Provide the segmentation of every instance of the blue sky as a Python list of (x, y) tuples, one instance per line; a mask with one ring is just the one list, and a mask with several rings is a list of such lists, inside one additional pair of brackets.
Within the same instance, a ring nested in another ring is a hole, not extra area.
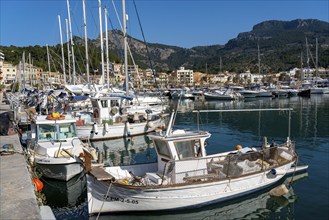
[[(147, 42), (164, 44), (189, 48), (196, 46), (202, 46), (218, 44), (225, 44), (229, 40), (236, 37), (241, 32), (250, 31), (255, 24), (268, 20), (282, 20), (307, 19), (311, 18), (329, 22), (328, 10), (329, 6), (328, 0), (233, 0), (135, 0)], [(0, 45), (5, 46), (54, 45), (60, 43), (58, 19), (57, 15), (61, 15), (64, 42), (66, 40), (65, 31), (65, 20), (67, 16), (66, 0), (0, 0)], [(97, 0), (86, 0), (88, 37), (93, 39), (99, 35), (98, 5)], [(70, 0), (73, 34), (82, 37), (84, 36), (83, 27), (82, 0)], [(126, 0), (126, 10), (129, 17), (128, 26), (128, 34), (138, 39), (143, 39), (132, 0)], [(116, 18), (112, 0), (102, 0), (102, 7), (107, 7), (110, 15), (110, 20), (114, 28), (119, 29), (118, 19)], [(113, 0), (121, 19), (121, 0)]]

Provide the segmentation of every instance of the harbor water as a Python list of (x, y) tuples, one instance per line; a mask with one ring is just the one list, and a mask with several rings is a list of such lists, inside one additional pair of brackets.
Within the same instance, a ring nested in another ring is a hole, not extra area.
[[(299, 155), (299, 161), (309, 165), (308, 172), (293, 176), (293, 183), (288, 194), (282, 197), (270, 197), (268, 193), (271, 188), (237, 199), (204, 207), (181, 211), (166, 211), (147, 213), (129, 213), (101, 216), (97, 219), (203, 219), (207, 220), (218, 219), (328, 219), (329, 195), (329, 95), (313, 95), (309, 98), (295, 97), (279, 99), (253, 99), (241, 101), (208, 101), (202, 102), (187, 100), (183, 100), (179, 106), (179, 111), (175, 123), (175, 129), (208, 130), (212, 135), (207, 144), (207, 153), (210, 154), (234, 149), (237, 144), (246, 147), (260, 146), (264, 135), (269, 142), (284, 142), (288, 136), (296, 143), (296, 148)], [(43, 192), (46, 197), (47, 205), (51, 206), (57, 219), (89, 219), (87, 204), (86, 180), (85, 175), (80, 175), (67, 182), (61, 182), (47, 179), (43, 179), (45, 186)], [(152, 144), (146, 135), (130, 138), (97, 142), (92, 144), (104, 153), (104, 164), (113, 165), (156, 162), (156, 154)], [(280, 111), (272, 112), (238, 112), (204, 113), (197, 114), (190, 111), (195, 110), (232, 109), (249, 109), (288, 108), (293, 108), (291, 115), (291, 122), (289, 123), (289, 113)], [(175, 108), (178, 102), (172, 102), (170, 107)], [(285, 180), (288, 184), (292, 177)], [(96, 219), (97, 215), (90, 218)]]

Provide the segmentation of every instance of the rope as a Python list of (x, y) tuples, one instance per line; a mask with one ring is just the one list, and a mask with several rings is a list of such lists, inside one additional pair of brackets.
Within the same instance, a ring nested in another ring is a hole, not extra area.
[(105, 200), (107, 197), (109, 192), (112, 185), (112, 182), (111, 182), (106, 194), (106, 195), (103, 200), (102, 203), (100, 210), (97, 216), (96, 220), (98, 220), (99, 217), (104, 204)]
[(291, 186), (292, 188), (294, 178), (296, 171), (299, 158), (298, 153), (297, 155), (297, 151), (296, 153), (295, 151), (297, 159), (296, 157), (296, 159), (294, 171), (291, 179), (289, 183), (288, 184), (289, 189)]

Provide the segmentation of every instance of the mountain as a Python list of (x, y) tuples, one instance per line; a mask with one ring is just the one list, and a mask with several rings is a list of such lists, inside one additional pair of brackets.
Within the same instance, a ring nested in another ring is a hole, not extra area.
[[(305, 67), (307, 61), (306, 56), (306, 37), (308, 41), (309, 54), (311, 55), (310, 67), (314, 67), (315, 55), (315, 46), (316, 38), (318, 38), (318, 48), (319, 66), (325, 67), (329, 66), (329, 22), (312, 19), (299, 19), (290, 21), (276, 21), (278, 20), (265, 21), (255, 25), (250, 32), (241, 33), (235, 38), (230, 40), (224, 45), (199, 46), (190, 48), (184, 48), (160, 44), (147, 43), (147, 47), (145, 43), (128, 35), (128, 42), (135, 62), (142, 68), (151, 68), (150, 59), (154, 68), (159, 71), (169, 72), (182, 66), (197, 71), (205, 72), (207, 67), (207, 73), (218, 73), (220, 70), (220, 60), (222, 60), (222, 71), (227, 71), (240, 72), (248, 70), (255, 73), (258, 73), (258, 44), (259, 46), (262, 72), (275, 72), (288, 70), (301, 65), (301, 55)], [(0, 46), (0, 50), (4, 52), (8, 61), (15, 61), (17, 64), (23, 50), (32, 54), (32, 58), (38, 63), (43, 63), (40, 67), (47, 68), (46, 61), (45, 49), (43, 49), (43, 56), (37, 56), (34, 50), (36, 50), (40, 53), (40, 46), (24, 48), (4, 47)], [(109, 39), (110, 61), (121, 62), (122, 53), (123, 43), (123, 35), (121, 31), (117, 30), (109, 31)], [(96, 69), (100, 61), (100, 37), (93, 39), (89, 39), (89, 46), (91, 65), (91, 69)], [(78, 63), (81, 72), (84, 72), (83, 58), (84, 56), (84, 40), (78, 37), (74, 38)], [(58, 45), (52, 48), (53, 53), (60, 54), (60, 46)], [(21, 53), (14, 55), (12, 51), (18, 51)], [(59, 64), (55, 64), (59, 70), (60, 68)], [(148, 57), (147, 48), (151, 56)], [(7, 51), (11, 52), (9, 57)]]

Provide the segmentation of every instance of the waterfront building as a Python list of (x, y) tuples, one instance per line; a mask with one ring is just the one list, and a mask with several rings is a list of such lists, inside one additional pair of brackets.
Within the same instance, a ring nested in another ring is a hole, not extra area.
[(159, 73), (157, 80), (158, 86), (159, 88), (163, 89), (168, 88), (169, 78), (167, 73), (161, 72), (163, 73)]
[(2, 75), (1, 84), (7, 85), (5, 86), (8, 87), (13, 83), (15, 82), (16, 78), (17, 74), (16, 76), (17, 71), (16, 66), (12, 65), (11, 63), (7, 63), (3, 62), (1, 70), (2, 70)]
[(174, 71), (171, 75), (170, 80), (169, 80), (171, 85), (182, 86), (193, 86), (194, 81), (193, 80), (193, 70), (189, 70), (184, 68), (185, 67), (180, 67), (178, 70)]
[(4, 58), (5, 58), (4, 54), (0, 51), (0, 84), (3, 84), (3, 78), (4, 80), (3, 71)]

